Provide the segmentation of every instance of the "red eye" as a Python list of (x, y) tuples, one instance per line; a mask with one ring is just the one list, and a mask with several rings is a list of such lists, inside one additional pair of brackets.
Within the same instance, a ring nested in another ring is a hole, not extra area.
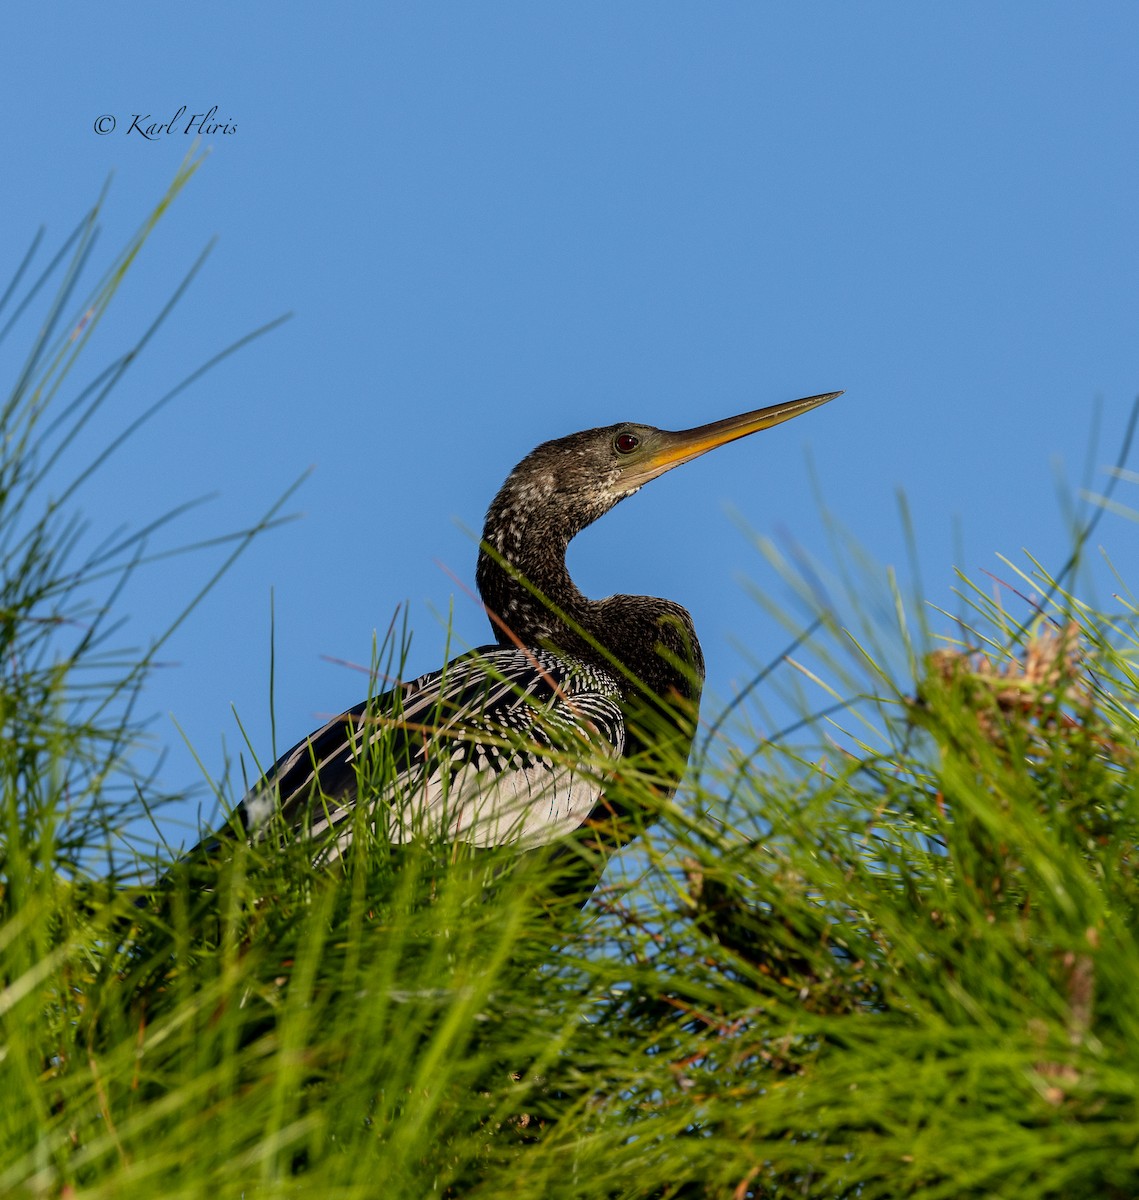
[(623, 454), (629, 454), (639, 446), (639, 438), (632, 434), (625, 432), (617, 435), (615, 439), (615, 446), (618, 451)]

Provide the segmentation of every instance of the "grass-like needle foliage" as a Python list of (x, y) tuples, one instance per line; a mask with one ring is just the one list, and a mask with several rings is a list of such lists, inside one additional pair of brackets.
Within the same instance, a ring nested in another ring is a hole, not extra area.
[[(127, 537), (75, 559), (84, 540), (59, 485), (42, 486), (52, 446), (73, 433), (111, 375), (66, 401), (59, 389), (153, 221), (74, 317), (71, 295), (91, 226), (80, 232), (57, 299), (3, 413), (0, 471), (0, 779), (0, 1196), (583, 1197), (1129, 1197), (1139, 1193), (1139, 1003), (1136, 611), (1093, 612), (1033, 567), (1025, 584), (1048, 598), (1027, 631), (967, 585), (972, 616), (958, 643), (933, 653), (909, 636), (921, 616), (898, 602), (892, 636), (901, 668), (842, 630), (817, 632), (797, 656), (803, 677), (829, 688), (865, 730), (857, 738), (820, 719), (778, 739), (757, 708), (767, 685), (720, 724), (707, 712), (686, 784), (669, 804), (634, 770), (621, 778), (653, 824), (628, 860), (638, 877), (603, 889), (585, 909), (552, 900), (550, 885), (574, 855), (521, 857), (424, 843), (394, 853), (361, 816), (355, 850), (335, 871), (315, 868), (306, 847), (235, 841), (211, 865), (182, 864), (156, 889), (140, 885), (163, 865), (125, 857), (122, 830), (163, 799), (137, 770), (133, 701), (153, 655), (111, 652), (117, 587), (129, 572), (148, 570), (143, 538)], [(378, 792), (392, 773), (382, 737), (367, 764), (367, 786)], [(382, 647), (378, 662), (399, 667), (400, 641)]]

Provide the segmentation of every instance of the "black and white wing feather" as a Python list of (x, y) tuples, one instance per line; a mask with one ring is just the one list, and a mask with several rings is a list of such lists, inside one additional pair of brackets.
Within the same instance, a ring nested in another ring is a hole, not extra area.
[(421, 836), (482, 846), (513, 844), (524, 850), (548, 843), (582, 825), (600, 802), (611, 766), (625, 749), (625, 732), (619, 684), (609, 673), (593, 665), (540, 650), (494, 646), (478, 649), (337, 717), (286, 753), (241, 803), (238, 813), (250, 838), (263, 837), (277, 815), (292, 834), (319, 842), (318, 861), (333, 862), (350, 846), (369, 753), (388, 761), (387, 785), (369, 797), (369, 814), (393, 844)]

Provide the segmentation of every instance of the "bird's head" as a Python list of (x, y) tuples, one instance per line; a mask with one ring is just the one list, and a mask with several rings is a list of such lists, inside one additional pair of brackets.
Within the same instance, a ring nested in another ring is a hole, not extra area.
[[(476, 575), (481, 597), (494, 617), (499, 641), (520, 635), (533, 641), (554, 640), (564, 649), (573, 643), (573, 635), (552, 612), (554, 604), (584, 627), (599, 603), (586, 600), (572, 583), (565, 565), (565, 549), (577, 533), (652, 479), (717, 447), (781, 423), (834, 399), (842, 392), (830, 392), (764, 408), (683, 431), (668, 431), (630, 422), (588, 430), (538, 445), (511, 473), (488, 509)], [(547, 600), (535, 599), (535, 591)]]
[(538, 445), (512, 472), (490, 511), (497, 507), (500, 524), (509, 526), (514, 518), (528, 516), (527, 525), (546, 524), (564, 533), (566, 540), (652, 479), (717, 447), (784, 422), (835, 399), (841, 392), (830, 392), (760, 409), (682, 431), (671, 431), (629, 422), (584, 431)]

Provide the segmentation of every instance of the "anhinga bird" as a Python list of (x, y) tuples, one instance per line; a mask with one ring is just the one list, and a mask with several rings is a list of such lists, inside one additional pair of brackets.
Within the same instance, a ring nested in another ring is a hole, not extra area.
[(676, 433), (628, 422), (589, 430), (541, 444), (516, 466), (489, 507), (477, 567), (478, 590), (492, 621), (497, 644), (483, 646), (336, 717), (285, 754), (241, 803), (237, 813), (247, 837), (259, 840), (275, 824), (279, 833), (314, 839), (314, 859), (331, 863), (352, 841), (362, 768), (369, 747), (385, 737), (386, 784), (367, 795), (368, 817), (393, 844), (418, 834), (481, 847), (511, 843), (525, 850), (556, 841), (584, 826), (597, 831), (597, 843), (605, 852), (627, 842), (637, 831), (620, 799), (619, 766), (650, 761), (660, 742), (670, 746), (657, 760), (660, 791), (672, 792), (691, 746), (704, 671), (702, 654), (689, 613), (676, 602), (647, 596), (615, 595), (596, 601), (583, 596), (570, 578), (564, 557), (573, 536), (653, 478), (716, 447), (806, 413), (842, 394), (830, 392), (754, 411)]

